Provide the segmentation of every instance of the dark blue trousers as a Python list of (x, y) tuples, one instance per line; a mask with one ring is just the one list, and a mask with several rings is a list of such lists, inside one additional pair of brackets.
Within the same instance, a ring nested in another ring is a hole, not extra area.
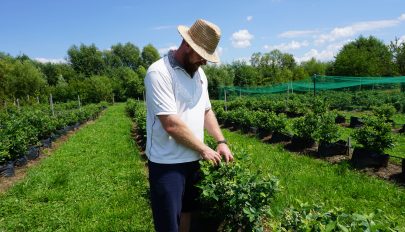
[(195, 184), (200, 180), (200, 166), (198, 161), (185, 163), (173, 164), (160, 164), (149, 161), (149, 178), (151, 198), (152, 208), (155, 230), (159, 232), (178, 232), (180, 221), (181, 212), (190, 212), (196, 210), (200, 207), (198, 200), (199, 191)]

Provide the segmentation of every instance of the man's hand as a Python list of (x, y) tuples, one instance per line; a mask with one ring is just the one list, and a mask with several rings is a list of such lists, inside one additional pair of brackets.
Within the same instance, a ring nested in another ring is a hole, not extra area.
[(217, 145), (217, 149), (216, 149), (219, 154), (224, 157), (226, 162), (228, 163), (229, 161), (233, 161), (234, 158), (227, 144), (225, 143), (221, 143)]
[(206, 150), (205, 148), (201, 153), (202, 158), (205, 160), (210, 161), (214, 163), (214, 165), (218, 165), (221, 161), (221, 155), (217, 152), (211, 149), (210, 147), (206, 146)]

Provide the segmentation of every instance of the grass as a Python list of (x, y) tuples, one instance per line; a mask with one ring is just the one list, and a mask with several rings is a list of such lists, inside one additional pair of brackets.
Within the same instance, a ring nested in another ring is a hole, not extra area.
[(97, 121), (82, 128), (48, 158), (43, 160), (41, 164), (31, 169), (24, 180), (16, 185), (0, 196), (0, 231), (153, 231), (151, 211), (147, 198), (147, 188), (146, 171), (132, 140), (130, 134), (131, 123), (130, 119), (124, 116), (124, 104), (109, 107), (106, 111)]
[(354, 211), (363, 214), (373, 213), (377, 209), (383, 210), (383, 214), (378, 217), (389, 217), (385, 220), (399, 222), (399, 228), (405, 228), (405, 190), (388, 182), (351, 170), (345, 164), (333, 165), (324, 161), (302, 156), (285, 151), (281, 145), (272, 145), (263, 143), (257, 139), (226, 130), (223, 130), (225, 136), (229, 142), (248, 151), (251, 156), (251, 168), (260, 170), (264, 173), (269, 173), (276, 176), (280, 180), (281, 190), (277, 195), (272, 207), (276, 217), (280, 215), (281, 210), (293, 204), (298, 200), (305, 202), (318, 204), (323, 203), (326, 209), (331, 209), (334, 207), (341, 207), (348, 211)]

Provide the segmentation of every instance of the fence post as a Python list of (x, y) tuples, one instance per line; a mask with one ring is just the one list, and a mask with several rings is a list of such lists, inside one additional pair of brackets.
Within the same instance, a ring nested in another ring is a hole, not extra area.
[(78, 95), (78, 104), (80, 110), (81, 108), (81, 104), (80, 95)]
[(54, 110), (53, 99), (52, 94), (50, 94), (50, 103), (52, 114), (52, 116), (55, 116)]
[(314, 98), (316, 95), (316, 78), (317, 74), (314, 74), (313, 80), (314, 88)]
[(227, 111), (227, 103), (226, 92), (226, 88), (224, 91), (224, 98), (225, 104), (224, 105), (225, 107), (225, 111)]

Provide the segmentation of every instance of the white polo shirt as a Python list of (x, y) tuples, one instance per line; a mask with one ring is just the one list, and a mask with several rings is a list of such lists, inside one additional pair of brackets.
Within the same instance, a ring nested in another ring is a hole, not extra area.
[(204, 119), (205, 111), (211, 108), (208, 93), (208, 85), (206, 76), (201, 68), (197, 70), (192, 79), (185, 70), (177, 66), (173, 69), (170, 63), (167, 55), (151, 65), (148, 69), (144, 80), (146, 92), (147, 116), (147, 134), (146, 155), (151, 162), (167, 164), (189, 162), (201, 159), (200, 155), (195, 151), (176, 142), (164, 129), (157, 115), (167, 115), (176, 114), (191, 130), (198, 139), (203, 141), (204, 137)]

